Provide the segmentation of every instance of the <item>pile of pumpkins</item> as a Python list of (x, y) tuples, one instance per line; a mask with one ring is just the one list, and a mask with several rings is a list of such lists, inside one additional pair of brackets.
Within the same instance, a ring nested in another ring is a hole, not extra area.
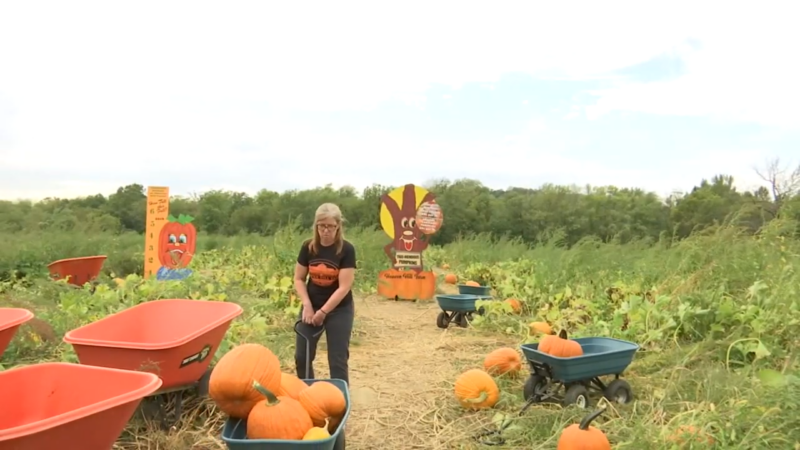
[(346, 411), (345, 396), (338, 387), (328, 381), (318, 381), (309, 385), (294, 375), (281, 372), (279, 359), (272, 351), (262, 345), (250, 343), (237, 346), (224, 355), (215, 366), (209, 381), (209, 396), (221, 411), (233, 418), (246, 420), (247, 439), (292, 440), (319, 440), (329, 438), (339, 425)]
[[(522, 305), (520, 301), (513, 298), (509, 298), (504, 300), (511, 308), (514, 314), (521, 314), (522, 310)], [(457, 284), (458, 278), (454, 273), (449, 273), (444, 276), (445, 283), (453, 285)], [(465, 283), (466, 286), (477, 287), (481, 287), (480, 283), (470, 280)]]
[[(499, 400), (500, 391), (493, 377), (507, 375), (515, 378), (522, 369), (522, 360), (518, 350), (504, 346), (491, 352), (484, 358), (483, 369), (470, 369), (458, 376), (455, 382), (455, 398), (464, 409), (477, 410), (493, 408)], [(610, 450), (610, 444), (604, 433), (589, 424), (602, 413), (602, 409), (589, 415), (579, 424), (574, 424), (563, 431), (558, 444), (558, 449), (586, 448), (577, 443), (581, 441), (592, 441), (598, 444), (593, 448)], [(580, 344), (567, 338), (566, 332), (562, 330), (558, 335), (554, 334), (551, 326), (545, 322), (534, 322), (529, 325), (531, 332), (544, 335), (539, 344), (539, 350), (545, 353), (562, 357), (575, 357), (583, 354)]]

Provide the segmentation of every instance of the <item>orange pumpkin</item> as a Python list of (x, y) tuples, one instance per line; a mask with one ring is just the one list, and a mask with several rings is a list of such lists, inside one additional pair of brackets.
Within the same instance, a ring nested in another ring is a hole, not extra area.
[(495, 406), (499, 399), (499, 389), (493, 378), (485, 371), (478, 369), (471, 369), (461, 374), (455, 381), (455, 395), (461, 406), (468, 409), (477, 410), (491, 408)]
[(466, 286), (474, 287), (478, 287), (482, 286), (478, 283), (470, 280), (465, 283)]
[(299, 393), (308, 387), (308, 385), (296, 376), (292, 374), (282, 373), (281, 376), (281, 386), (278, 392), (278, 396), (287, 396), (295, 399), (299, 399)]
[(162, 226), (159, 236), (159, 246), (157, 252), (161, 265), (170, 269), (187, 268), (192, 259), (196, 249), (196, 229), (192, 223), (193, 217), (181, 214), (176, 218), (171, 215), (168, 218), (168, 222)]
[(346, 401), (344, 395), (339, 388), (331, 383), (324, 381), (319, 381), (314, 383), (299, 393), (298, 399), (309, 414), (314, 425), (320, 427), (326, 425), (326, 419), (333, 421), (342, 417), (346, 410)]
[(539, 321), (540, 322), (531, 322), (529, 325), (529, 333), (532, 335), (540, 334), (547, 335), (551, 335), (555, 334), (552, 328), (548, 323)]
[(494, 350), (485, 357), (484, 364), (484, 370), (491, 375), (498, 375), (509, 374), (513, 376), (517, 374), (521, 370), (522, 366), (521, 358), (519, 354), (515, 349), (505, 347)]
[(379, 274), (378, 290), (378, 294), (387, 298), (396, 298), (409, 300), (420, 299), (426, 300), (434, 297), (436, 288), (436, 275), (432, 272), (416, 272), (409, 270), (390, 269), (383, 271)]
[(309, 414), (297, 400), (284, 396), (276, 396), (262, 386), (255, 380), (251, 387), (264, 396), (267, 400), (258, 402), (253, 408), (247, 418), (247, 438), (252, 439), (267, 439), (302, 440), (307, 432), (314, 426)]
[(447, 274), (446, 274), (444, 279), (447, 284), (456, 284), (457, 282), (457, 277), (455, 274), (449, 273)]
[(509, 304), (511, 306), (512, 310), (515, 314), (517, 314), (521, 313), (522, 306), (520, 301), (516, 299), (512, 298), (510, 298), (505, 300), (505, 303)]
[(668, 440), (679, 445), (683, 445), (693, 439), (700, 444), (706, 444), (711, 447), (715, 442), (714, 438), (696, 427), (691, 425), (681, 425), (674, 433), (669, 436)]
[(600, 430), (590, 425), (592, 421), (601, 415), (604, 410), (599, 409), (584, 417), (580, 424), (573, 424), (564, 429), (561, 434), (557, 446), (557, 450), (611, 450), (611, 446), (609, 441), (605, 434)]
[(582, 348), (578, 342), (568, 339), (566, 330), (562, 330), (558, 335), (549, 335), (542, 338), (538, 347), (539, 351), (556, 357), (569, 358), (583, 355), (583, 351)]
[(209, 396), (224, 413), (234, 418), (246, 419), (253, 406), (263, 398), (262, 394), (253, 387), (253, 379), (271, 392), (279, 392), (281, 385), (280, 363), (276, 355), (266, 347), (258, 344), (244, 344), (234, 348), (224, 355), (214, 367), (209, 380)]
[(450, 269), (450, 265), (446, 263), (445, 263), (440, 267), (444, 270), (448, 270)]

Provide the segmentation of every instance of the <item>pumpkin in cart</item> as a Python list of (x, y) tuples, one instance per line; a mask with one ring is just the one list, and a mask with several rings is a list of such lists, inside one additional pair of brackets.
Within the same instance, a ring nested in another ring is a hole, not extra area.
[(508, 374), (514, 376), (521, 370), (522, 366), (521, 358), (518, 352), (512, 348), (505, 347), (494, 350), (485, 357), (484, 364), (484, 370), (491, 375), (501, 375)]
[(282, 373), (281, 376), (281, 385), (278, 391), (278, 396), (287, 396), (295, 399), (299, 399), (299, 393), (308, 387), (308, 385), (296, 376), (292, 374)]
[(455, 381), (455, 395), (462, 407), (474, 410), (486, 409), (494, 407), (499, 399), (499, 389), (493, 378), (485, 371), (478, 369), (471, 369), (461, 374)]
[(482, 286), (478, 283), (470, 280), (465, 283), (466, 286), (474, 287), (478, 287)]
[(548, 335), (541, 339), (538, 349), (542, 352), (557, 357), (566, 358), (575, 357), (583, 355), (583, 350), (581, 346), (578, 342), (569, 339), (566, 330), (562, 330), (558, 335)]
[(297, 400), (284, 396), (276, 396), (254, 380), (253, 389), (263, 395), (267, 400), (258, 402), (252, 409), (247, 419), (247, 439), (269, 439), (302, 440), (306, 434), (314, 425), (308, 413)]
[(557, 445), (557, 450), (611, 450), (611, 446), (609, 440), (603, 432), (595, 427), (591, 426), (591, 422), (603, 413), (604, 409), (599, 409), (584, 417), (580, 424), (573, 424), (564, 429), (562, 432)]
[(254, 388), (253, 380), (271, 392), (279, 392), (281, 387), (281, 380), (280, 363), (276, 355), (266, 347), (258, 344), (251, 343), (237, 346), (224, 355), (214, 367), (209, 380), (209, 396), (224, 413), (234, 418), (245, 419), (255, 404), (263, 400), (263, 395)]
[(331, 436), (328, 430), (329, 423), (329, 419), (325, 418), (325, 423), (323, 427), (314, 427), (309, 430), (304, 436), (302, 440), (320, 440), (328, 438)]
[(341, 390), (331, 383), (324, 381), (319, 381), (314, 383), (299, 393), (298, 399), (309, 414), (315, 427), (326, 426), (326, 419), (336, 421), (343, 416), (346, 410), (346, 400)]

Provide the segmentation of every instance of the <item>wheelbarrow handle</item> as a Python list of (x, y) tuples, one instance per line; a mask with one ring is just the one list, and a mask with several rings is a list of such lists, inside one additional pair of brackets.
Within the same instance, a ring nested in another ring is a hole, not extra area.
[[(304, 324), (302, 320), (298, 320), (294, 326), (294, 331), (300, 336), (304, 338), (308, 341), (321, 335), (324, 331), (324, 325), (319, 327), (314, 327), (308, 324)], [(301, 331), (300, 327), (304, 325), (309, 329), (314, 330), (313, 334), (309, 336)]]

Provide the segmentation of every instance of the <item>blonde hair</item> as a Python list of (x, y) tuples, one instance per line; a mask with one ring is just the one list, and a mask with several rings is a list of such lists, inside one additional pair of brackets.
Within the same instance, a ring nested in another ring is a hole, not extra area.
[(311, 254), (317, 254), (318, 250), (321, 245), (321, 238), (318, 227), (319, 222), (326, 219), (333, 219), (337, 225), (336, 233), (334, 237), (334, 241), (336, 246), (336, 255), (340, 254), (342, 250), (344, 241), (343, 223), (344, 221), (340, 208), (335, 204), (331, 203), (324, 203), (317, 208), (315, 215), (313, 230), (313, 237), (308, 244), (308, 248)]

